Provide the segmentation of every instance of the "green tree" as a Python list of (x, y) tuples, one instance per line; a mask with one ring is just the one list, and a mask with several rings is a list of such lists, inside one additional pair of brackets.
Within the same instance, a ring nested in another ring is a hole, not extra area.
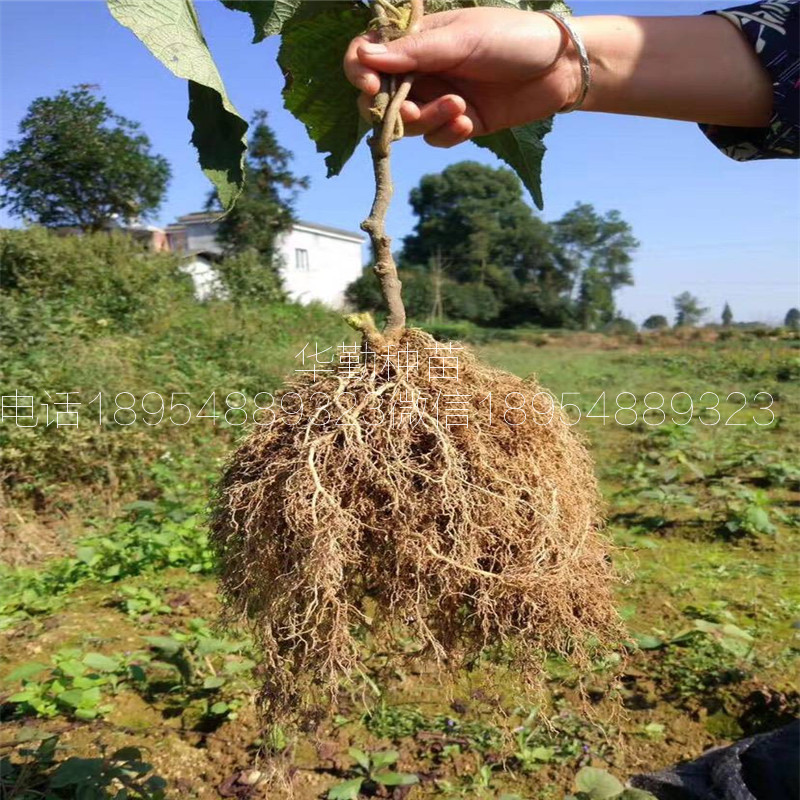
[(630, 226), (615, 209), (601, 216), (591, 204), (579, 203), (553, 224), (555, 241), (558, 246), (562, 272), (577, 289), (577, 317), (582, 327), (592, 329), (607, 324), (616, 317), (614, 294), (620, 287), (633, 284), (631, 265), (633, 253), (639, 245)]
[(800, 309), (792, 306), (787, 313), (784, 321), (784, 325), (791, 330), (796, 330), (800, 329)]
[(722, 313), (721, 318), (723, 326), (728, 327), (732, 324), (733, 320), (733, 314), (728, 302), (726, 300)]
[(440, 252), (448, 264), (448, 275), (461, 282), (473, 281), (491, 284), (499, 278), (494, 269), (502, 265), (511, 265), (518, 254), (520, 232), (533, 220), (543, 226), (523, 199), (520, 182), (509, 169), (491, 167), (470, 161), (463, 161), (448, 167), (440, 173), (425, 175), (410, 193), (409, 201), (417, 220), (413, 233), (404, 238), (400, 257), (403, 264), (425, 265)]
[[(442, 253), (446, 282), (474, 285), (481, 298), (471, 318), (487, 321), (493, 307), (499, 324), (509, 324), (509, 318), (518, 316), (510, 308), (523, 293), (529, 299), (521, 315), (526, 319), (536, 319), (548, 302), (554, 301), (565, 288), (550, 227), (535, 215), (524, 199), (519, 179), (509, 170), (466, 161), (447, 167), (443, 172), (424, 176), (410, 194), (410, 203), (418, 221), (412, 234), (404, 239), (400, 260), (402, 268), (426, 271), (433, 258)], [(457, 293), (466, 301), (465, 293), (450, 289), (451, 310), (444, 309), (446, 314), (458, 313), (451, 306), (463, 306), (454, 300)], [(537, 287), (536, 293), (525, 290), (531, 286)]]
[(86, 231), (102, 230), (114, 217), (129, 222), (138, 218), (145, 218), (157, 210), (162, 202), (170, 176), (169, 164), (163, 157), (151, 154), (149, 138), (139, 131), (139, 125), (113, 113), (104, 100), (95, 97), (89, 86), (84, 85), (60, 92), (53, 97), (40, 97), (32, 102), (19, 126), (20, 139), (10, 143), (0, 160), (0, 206), (7, 208), (12, 215), (50, 227), (74, 226)]
[(700, 300), (686, 291), (674, 298), (674, 305), (676, 312), (676, 327), (693, 326), (697, 325), (709, 309), (706, 307), (700, 307)]
[[(293, 154), (280, 145), (274, 132), (267, 122), (267, 111), (256, 111), (251, 122), (251, 131), (248, 144), (248, 155), (245, 166), (245, 187), (235, 205), (220, 221), (217, 228), (217, 238), (227, 256), (253, 250), (267, 269), (272, 267), (277, 273), (276, 243), (279, 236), (290, 228), (295, 221), (294, 204), (298, 191), (308, 187), (308, 177), (296, 177), (289, 167)], [(222, 205), (215, 190), (207, 197), (206, 210), (221, 210)]]
[[(531, 322), (546, 327), (574, 327), (599, 328), (616, 318), (614, 293), (620, 286), (632, 284), (630, 265), (633, 250), (638, 246), (629, 226), (615, 210), (601, 216), (589, 205), (579, 205), (553, 225), (538, 218), (524, 199), (520, 181), (511, 171), (464, 160), (448, 167), (440, 173), (424, 176), (410, 194), (410, 204), (418, 219), (413, 232), (405, 238), (398, 259), (403, 275), (404, 296), (410, 315), (428, 317), (435, 306), (450, 318), (508, 327)], [(348, 294), (353, 304), (375, 310), (375, 305), (364, 303), (370, 298), (382, 308), (379, 295), (367, 288), (370, 276), (366, 274)], [(427, 275), (431, 297), (423, 311), (409, 296), (410, 284), (423, 281)], [(441, 256), (441, 266), (433, 272), (431, 267)]]
[(666, 316), (658, 314), (649, 316), (643, 323), (642, 327), (647, 330), (661, 330), (669, 327), (669, 322)]

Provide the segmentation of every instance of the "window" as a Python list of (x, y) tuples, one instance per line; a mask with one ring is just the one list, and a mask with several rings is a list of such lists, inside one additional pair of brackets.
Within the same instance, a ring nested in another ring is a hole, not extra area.
[(299, 271), (309, 271), (309, 259), (308, 250), (298, 248), (295, 250), (296, 258), (296, 269)]

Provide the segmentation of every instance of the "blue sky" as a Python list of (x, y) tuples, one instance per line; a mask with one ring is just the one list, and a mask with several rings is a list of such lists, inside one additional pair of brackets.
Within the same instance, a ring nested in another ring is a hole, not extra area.
[[(618, 294), (622, 311), (639, 322), (651, 313), (672, 313), (671, 297), (686, 289), (699, 296), (717, 320), (727, 299), (737, 320), (781, 321), (788, 307), (800, 304), (800, 164), (795, 161), (734, 162), (721, 155), (692, 124), (600, 114), (576, 113), (557, 118), (544, 167), (545, 220), (557, 218), (579, 201), (592, 203), (600, 210), (619, 209), (642, 243), (634, 264), (635, 286)], [(189, 143), (185, 84), (160, 65), (131, 34), (112, 19), (101, 0), (0, 0), (0, 142), (16, 137), (18, 123), (32, 99), (81, 83), (98, 84), (114, 111), (141, 123), (156, 152), (165, 155), (173, 167), (173, 181), (158, 220), (164, 223), (201, 206), (209, 188)], [(326, 179), (323, 158), (307, 139), (304, 129), (281, 105), (282, 78), (275, 62), (277, 39), (250, 46), (251, 30), (248, 15), (229, 11), (215, 0), (198, 0), (202, 25), (234, 103), (245, 118), (264, 107), (282, 143), (294, 152), (296, 172), (310, 176), (312, 186), (299, 198), (298, 213), (304, 219), (356, 230), (371, 201), (371, 173), (367, 151), (363, 145), (338, 178)], [(468, 143), (450, 150), (431, 148), (418, 138), (399, 143), (395, 150), (396, 199), (389, 218), (389, 232), (398, 238), (411, 230), (415, 221), (407, 202), (408, 193), (421, 177), (462, 159), (498, 164), (492, 155)], [(605, 2), (586, 0), (573, 2), (575, 13), (690, 14), (737, 4), (714, 2)], [(16, 223), (0, 211), (0, 226)]]

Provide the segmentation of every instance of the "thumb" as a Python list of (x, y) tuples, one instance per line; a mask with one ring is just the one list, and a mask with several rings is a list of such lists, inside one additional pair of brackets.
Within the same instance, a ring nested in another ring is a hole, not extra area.
[(359, 61), (366, 66), (379, 72), (390, 73), (423, 72), (431, 73), (444, 71), (462, 62), (469, 53), (464, 41), (445, 26), (408, 35), (386, 43), (362, 43), (357, 50)]

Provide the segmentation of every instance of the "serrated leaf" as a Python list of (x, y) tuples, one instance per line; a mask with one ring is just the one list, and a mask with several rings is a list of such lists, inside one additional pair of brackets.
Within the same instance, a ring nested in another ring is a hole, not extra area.
[(250, 14), (254, 29), (253, 43), (257, 43), (269, 36), (280, 33), (283, 26), (300, 8), (302, 0), (220, 0), (226, 7), (232, 10), (242, 11)]
[(353, 760), (366, 771), (369, 771), (370, 767), (370, 758), (366, 753), (358, 748), (352, 747), (348, 749), (348, 753)]
[(82, 662), (72, 659), (61, 661), (58, 665), (58, 667), (64, 675), (75, 678), (85, 674), (87, 668)]
[(588, 794), (592, 800), (609, 800), (620, 794), (624, 788), (621, 782), (604, 770), (591, 767), (584, 767), (577, 774), (575, 781), (576, 790)]
[(6, 701), (10, 703), (18, 703), (29, 702), (37, 697), (37, 693), (29, 689), (25, 689), (7, 697)]
[(386, 786), (407, 786), (417, 784), (419, 780), (417, 775), (409, 773), (392, 772), (373, 773), (372, 777), (376, 783)]
[(201, 169), (214, 184), (223, 208), (230, 209), (241, 191), (244, 178), (245, 133), (248, 125), (240, 116), (229, 99), (222, 80), (202, 33), (192, 0), (107, 0), (110, 12), (119, 23), (130, 29), (145, 46), (175, 75), (189, 81), (189, 118), (193, 126), (192, 142), (198, 150)]
[(337, 175), (369, 128), (358, 112), (357, 103), (358, 91), (345, 77), (342, 66), (342, 57), (351, 39), (365, 30), (369, 20), (368, 6), (339, 0), (330, 0), (324, 3), (306, 3), (283, 27), (278, 62), (285, 79), (283, 94), (285, 108), (304, 124), (311, 139), (315, 142), (318, 152), (330, 154), (325, 159), (329, 177)]
[[(91, 690), (77, 689), (69, 689), (58, 694), (57, 699), (62, 703), (70, 707), (75, 709), (83, 707), (86, 708), (96, 703), (95, 695), (99, 695), (99, 691), (93, 695), (87, 696)], [(96, 697), (99, 701), (99, 696)]]
[(381, 769), (396, 763), (399, 758), (399, 752), (396, 750), (387, 750), (373, 753), (371, 757), (372, 761), (372, 765), (374, 769)]
[(4, 677), (4, 682), (15, 683), (32, 677), (40, 673), (46, 669), (49, 669), (47, 665), (37, 662), (29, 662), (19, 666)]
[(99, 672), (114, 672), (119, 669), (120, 665), (117, 660), (99, 653), (88, 653), (83, 659), (83, 663), (88, 667)]
[(76, 555), (78, 560), (87, 565), (91, 566), (98, 561), (100, 557), (95, 548), (87, 546), (77, 548)]
[(329, 790), (327, 796), (327, 800), (357, 800), (364, 778), (359, 777), (342, 782), (336, 785)]
[(631, 637), (641, 650), (651, 650), (658, 649), (664, 646), (664, 642), (657, 637), (649, 634), (637, 633), (632, 633)]
[(169, 656), (175, 656), (182, 648), (182, 643), (171, 637), (161, 636), (148, 636), (144, 639), (150, 646)]
[(141, 749), (131, 746), (127, 746), (115, 751), (110, 757), (111, 760), (124, 762), (133, 761), (140, 761), (142, 757)]
[(541, 185), (542, 162), (546, 148), (543, 142), (544, 136), (552, 130), (553, 117), (523, 125), (514, 127), (487, 135), (473, 138), (474, 143), (491, 151), (510, 166), (517, 174), (530, 193), (537, 208), (543, 210), (543, 200)]
[(83, 784), (99, 778), (105, 767), (105, 761), (101, 758), (85, 758), (71, 757), (58, 766), (48, 781), (51, 788), (60, 788), (77, 784)]

